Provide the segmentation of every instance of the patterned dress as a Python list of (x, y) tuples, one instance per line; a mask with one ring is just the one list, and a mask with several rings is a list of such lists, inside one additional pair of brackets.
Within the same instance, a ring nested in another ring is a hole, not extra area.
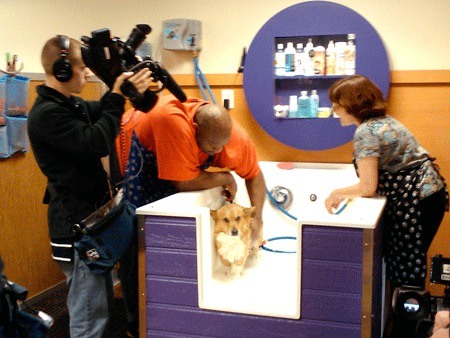
[[(354, 154), (355, 163), (362, 158), (369, 156), (378, 157), (379, 163), (378, 193), (387, 197), (387, 206), (385, 210), (383, 230), (384, 253), (386, 262), (388, 276), (394, 286), (411, 285), (423, 286), (427, 270), (427, 260), (426, 256), (429, 244), (425, 245), (423, 241), (423, 230), (427, 225), (421, 217), (419, 202), (446, 187), (445, 182), (427, 151), (421, 147), (410, 131), (398, 121), (390, 116), (379, 118), (374, 118), (363, 122), (357, 129), (354, 136)], [(447, 211), (448, 209), (448, 191), (447, 193)]]
[(176, 193), (177, 191), (172, 183), (166, 180), (162, 180), (158, 178), (158, 172), (155, 154), (144, 147), (141, 144), (134, 133), (133, 133), (129, 157), (124, 179), (123, 186), (126, 198), (137, 207), (147, 204)]

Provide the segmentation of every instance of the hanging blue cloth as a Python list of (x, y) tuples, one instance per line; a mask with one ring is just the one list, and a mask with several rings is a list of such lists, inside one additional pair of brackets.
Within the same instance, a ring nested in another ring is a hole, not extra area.
[(19, 116), (15, 117), (11, 116), (6, 116), (6, 125), (0, 127), (0, 158), (8, 158), (13, 154), (17, 152), (28, 152), (29, 147), (28, 145), (27, 122), (27, 116)]
[(156, 155), (142, 146), (135, 133), (133, 132), (127, 167), (126, 167), (123, 185), (124, 191), (124, 196), (133, 204), (137, 207), (147, 204), (176, 193), (177, 191), (172, 182), (165, 180), (158, 179), (158, 170), (157, 166)]

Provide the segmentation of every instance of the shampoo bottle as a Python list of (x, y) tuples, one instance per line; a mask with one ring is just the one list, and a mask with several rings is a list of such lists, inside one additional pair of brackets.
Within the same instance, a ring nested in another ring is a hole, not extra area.
[(303, 64), (304, 54), (303, 47), (303, 43), (297, 43), (296, 47), (295, 62), (296, 72), (295, 70), (296, 75), (304, 75), (304, 68)]
[(335, 74), (338, 75), (344, 75), (345, 73), (345, 55), (346, 43), (344, 42), (336, 42), (335, 45), (336, 60), (335, 61)]
[(314, 74), (317, 75), (324, 75), (325, 73), (325, 63), (326, 59), (325, 52), (325, 48), (322, 46), (316, 46), (314, 49)]
[(348, 39), (345, 51), (345, 74), (348, 75), (354, 75), (355, 73), (356, 50), (355, 41), (355, 34), (348, 34)]
[(277, 49), (275, 53), (275, 75), (280, 76), (284, 75), (285, 73), (285, 57), (282, 43), (278, 44), (277, 45)]
[(296, 51), (294, 47), (292, 42), (288, 42), (285, 51), (284, 50), (285, 56), (285, 69), (286, 75), (290, 76), (295, 75), (295, 57)]
[(310, 98), (311, 113), (310, 116), (311, 117), (315, 118), (318, 117), (319, 99), (319, 95), (317, 94), (317, 90), (312, 90), (312, 92)]
[(304, 51), (305, 55), (305, 66), (304, 64), (305, 71), (305, 75), (308, 76), (314, 75), (314, 47), (312, 42), (312, 38), (309, 38)]
[(311, 113), (311, 104), (310, 99), (307, 95), (307, 91), (301, 91), (301, 95), (298, 99), (298, 117), (302, 118), (306, 118), (310, 117)]
[(298, 99), (296, 95), (291, 95), (289, 98), (289, 118), (295, 118), (297, 117), (298, 105)]
[(326, 50), (326, 75), (334, 75), (335, 73), (335, 50), (334, 41), (332, 40), (330, 40), (328, 44), (328, 46)]

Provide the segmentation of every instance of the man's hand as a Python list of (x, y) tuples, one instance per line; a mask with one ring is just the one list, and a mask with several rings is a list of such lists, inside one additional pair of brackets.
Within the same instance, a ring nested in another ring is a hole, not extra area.
[(148, 89), (150, 85), (152, 80), (151, 76), (151, 72), (148, 68), (144, 68), (135, 74), (132, 72), (125, 72), (118, 76), (115, 81), (111, 92), (119, 94), (124, 95), (121, 90), (121, 86), (125, 80), (129, 81), (136, 89), (140, 94), (144, 93)]
[[(225, 200), (228, 202), (232, 203), (234, 200), (236, 194), (237, 188), (238, 187), (233, 187), (229, 184), (222, 186), (223, 190), (222, 191), (222, 195), (225, 196)], [(236, 182), (234, 182), (235, 184), (233, 185), (236, 185)]]

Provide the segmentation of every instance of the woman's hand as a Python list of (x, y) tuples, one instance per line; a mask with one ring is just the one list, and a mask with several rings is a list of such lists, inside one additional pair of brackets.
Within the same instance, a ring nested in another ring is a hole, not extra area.
[(359, 182), (354, 185), (334, 190), (325, 201), (325, 207), (329, 213), (333, 213), (332, 209), (337, 208), (342, 201), (347, 198), (364, 197), (371, 197), (375, 195), (378, 184), (378, 157), (371, 156), (367, 156), (357, 161), (359, 176)]
[(331, 214), (333, 213), (333, 209), (336, 209), (340, 204), (346, 197), (346, 196), (341, 194), (336, 190), (334, 190), (325, 201), (325, 206), (328, 212)]

